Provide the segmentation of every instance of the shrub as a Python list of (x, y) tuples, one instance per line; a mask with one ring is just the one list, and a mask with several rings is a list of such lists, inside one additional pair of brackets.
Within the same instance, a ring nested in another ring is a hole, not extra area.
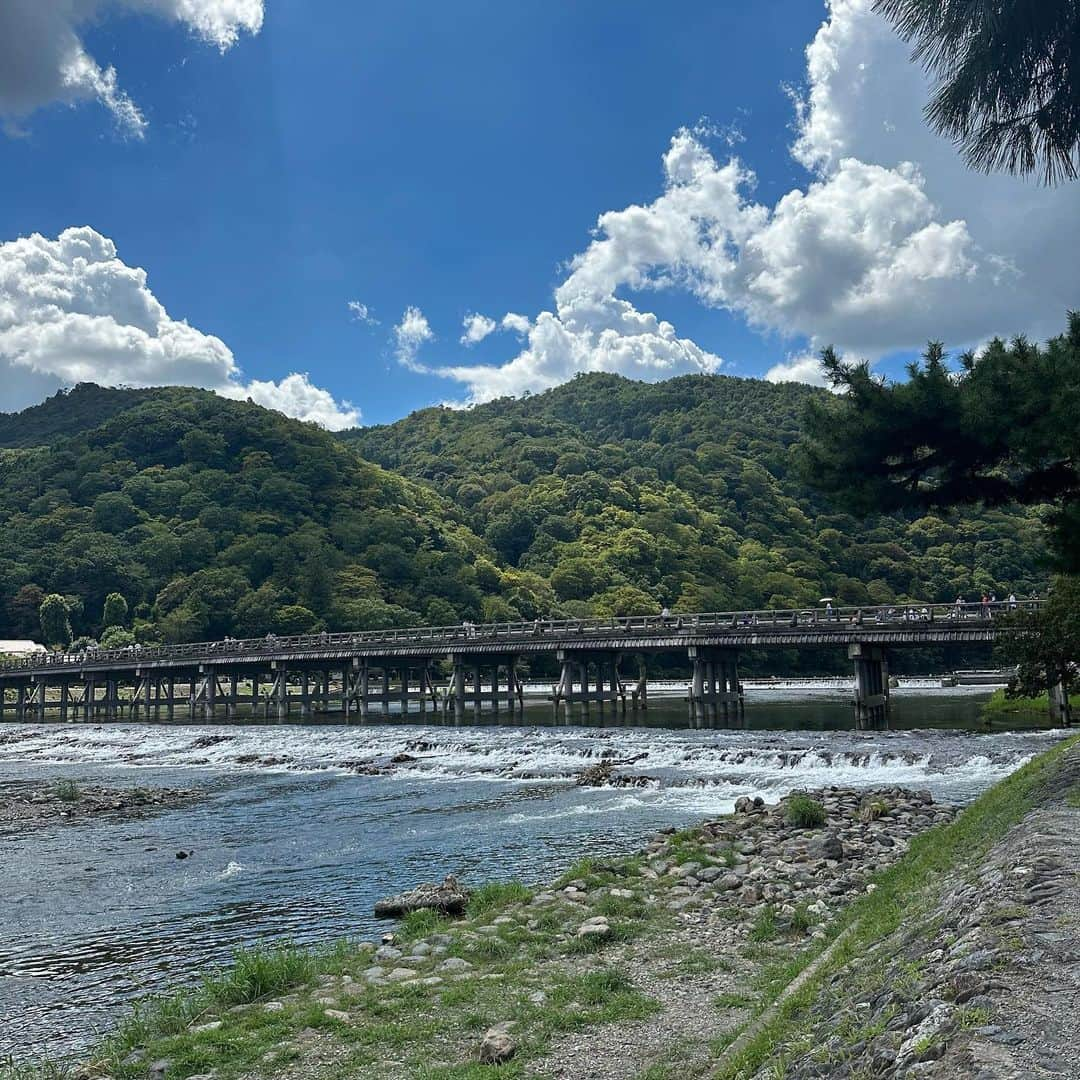
[(78, 786), (75, 782), (69, 779), (64, 779), (56, 782), (53, 790), (55, 797), (64, 802), (71, 803), (78, 801), (80, 794)]
[(796, 794), (789, 797), (786, 804), (785, 817), (787, 824), (799, 828), (816, 828), (824, 825), (826, 818), (825, 810), (821, 803), (804, 794)]

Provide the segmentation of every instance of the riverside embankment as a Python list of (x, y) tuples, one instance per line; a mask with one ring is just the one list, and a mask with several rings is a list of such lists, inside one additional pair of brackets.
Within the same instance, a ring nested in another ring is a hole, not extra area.
[(1070, 738), (995, 786), (959, 814), (922, 791), (829, 789), (763, 806), (745, 799), (734, 814), (679, 831), (664, 830), (634, 856), (580, 861), (546, 889), (497, 884), (477, 890), (463, 919), (447, 921), (420, 912), (396, 926), (392, 942), (359, 942), (316, 953), (285, 951), (243, 954), (235, 968), (192, 991), (144, 1008), (97, 1052), (85, 1073), (116, 1078), (212, 1076), (216, 1079), (365, 1077), (461, 1080), (491, 1075), (602, 1078), (833, 1076), (1073, 1076), (1069, 1045), (1076, 1035), (1080, 742)]

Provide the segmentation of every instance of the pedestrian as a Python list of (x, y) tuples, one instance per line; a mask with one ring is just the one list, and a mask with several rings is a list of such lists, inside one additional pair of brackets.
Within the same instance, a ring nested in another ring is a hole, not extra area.
[(1007, 600), (1008, 606), (1010, 611), (1014, 611), (1017, 609), (1018, 605), (1017, 599), (1014, 592), (1010, 592)]
[(826, 613), (827, 621), (831, 622), (834, 621), (834, 610), (831, 601), (826, 602)]
[(990, 600), (988, 594), (983, 593), (981, 599), (981, 609), (983, 618), (989, 619), (990, 615)]

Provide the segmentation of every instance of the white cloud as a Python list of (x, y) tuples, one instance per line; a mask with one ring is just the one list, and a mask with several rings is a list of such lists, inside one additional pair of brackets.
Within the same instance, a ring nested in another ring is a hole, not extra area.
[(422, 345), (433, 340), (435, 336), (431, 329), (427, 319), (418, 307), (408, 306), (403, 314), (401, 322), (394, 327), (395, 353), (398, 362), (411, 370), (427, 372), (427, 368), (417, 363), (416, 356)]
[(196, 330), (185, 321), (172, 319), (149, 287), (145, 270), (124, 264), (113, 242), (90, 227), (67, 228), (55, 241), (37, 234), (0, 244), (0, 370), (4, 376), (0, 407), (20, 408), (57, 387), (88, 381), (106, 385), (152, 386), (165, 384), (201, 386), (238, 399), (248, 397), (300, 419), (311, 419), (333, 429), (355, 425), (360, 413), (347, 402), (339, 406), (327, 392), (312, 385), (306, 375), (292, 374), (278, 382), (258, 381), (246, 383), (229, 347), (219, 338)]
[(812, 355), (803, 355), (793, 357), (768, 369), (765, 376), (766, 380), (773, 383), (792, 382), (797, 382), (820, 386), (825, 386), (826, 382), (819, 358)]
[(461, 343), (467, 347), (475, 344), (483, 340), (496, 330), (498, 325), (495, 320), (478, 313), (471, 313), (466, 315), (463, 321), (464, 332), (460, 339)]
[(312, 384), (307, 373), (293, 373), (276, 382), (256, 380), (241, 385), (229, 386), (220, 392), (225, 396), (241, 399), (249, 398), (258, 404), (301, 420), (312, 421), (330, 430), (339, 430), (357, 425), (360, 420), (360, 411), (349, 402), (337, 402), (329, 392)]
[[(868, 358), (921, 348), (931, 338), (962, 348), (996, 334), (1042, 337), (1058, 332), (1080, 289), (1080, 184), (1048, 189), (1003, 175), (987, 176), (967, 171), (952, 145), (928, 130), (921, 112), (928, 93), (927, 81), (887, 22), (872, 11), (872, 0), (830, 0), (827, 18), (807, 50), (807, 91), (796, 101), (798, 129), (791, 156), (810, 173), (806, 182), (769, 205), (754, 198), (755, 174), (737, 155), (738, 129), (719, 129), (707, 121), (676, 133), (663, 159), (663, 191), (651, 202), (600, 214), (593, 241), (569, 262), (569, 274), (555, 291), (555, 308), (536, 317), (521, 353), (500, 366), (460, 365), (437, 370), (464, 383), (473, 400), (543, 389), (587, 370), (609, 370), (649, 380), (688, 371), (714, 371), (721, 360), (624, 298), (627, 291), (684, 289), (706, 305), (732, 312), (763, 333), (807, 342), (811, 353), (825, 343)], [(773, 366), (768, 378), (815, 378), (816, 362), (805, 356)], [(719, 161), (708, 149), (708, 140), (717, 139), (731, 156)]]
[(347, 306), (353, 320), (371, 326), (375, 326), (379, 325), (379, 321), (374, 315), (368, 305), (356, 300), (349, 300)]
[(263, 21), (263, 0), (5, 0), (0, 6), (0, 117), (9, 133), (20, 134), (18, 121), (42, 106), (55, 102), (69, 104), (96, 99), (112, 113), (121, 131), (138, 138), (145, 132), (146, 120), (138, 107), (119, 86), (115, 67), (103, 67), (87, 52), (81, 34), (84, 28), (99, 20), (108, 11), (152, 14), (185, 25), (191, 32), (223, 52), (234, 45), (242, 32), (258, 33)]
[(526, 315), (511, 312), (504, 315), (500, 323), (502, 329), (524, 336), (529, 332), (531, 325), (530, 321)]

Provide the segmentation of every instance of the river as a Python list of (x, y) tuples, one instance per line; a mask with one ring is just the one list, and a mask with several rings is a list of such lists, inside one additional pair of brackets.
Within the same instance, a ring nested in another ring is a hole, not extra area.
[[(770, 801), (797, 787), (902, 785), (930, 789), (937, 798), (962, 804), (1048, 746), (1059, 733), (1033, 730), (983, 732), (977, 719), (986, 688), (894, 691), (893, 731), (856, 734), (847, 691), (835, 688), (750, 690), (745, 731), (687, 730), (683, 703), (654, 698), (645, 723), (552, 725), (549, 706), (530, 706), (520, 724), (449, 726), (401, 722), (365, 725), (0, 725), (0, 783), (66, 778), (89, 783), (201, 788), (199, 803), (141, 820), (91, 820), (0, 838), (0, 1054), (77, 1053), (103, 1034), (134, 998), (189, 982), (202, 967), (227, 962), (235, 946), (285, 939), (306, 943), (379, 932), (369, 912), (378, 897), (452, 872), (468, 883), (509, 877), (545, 881), (580, 856), (633, 850), (654, 829), (728, 812), (739, 795), (760, 794)], [(646, 787), (577, 788), (573, 777), (606, 754), (639, 759), (628, 770), (651, 778)]]

